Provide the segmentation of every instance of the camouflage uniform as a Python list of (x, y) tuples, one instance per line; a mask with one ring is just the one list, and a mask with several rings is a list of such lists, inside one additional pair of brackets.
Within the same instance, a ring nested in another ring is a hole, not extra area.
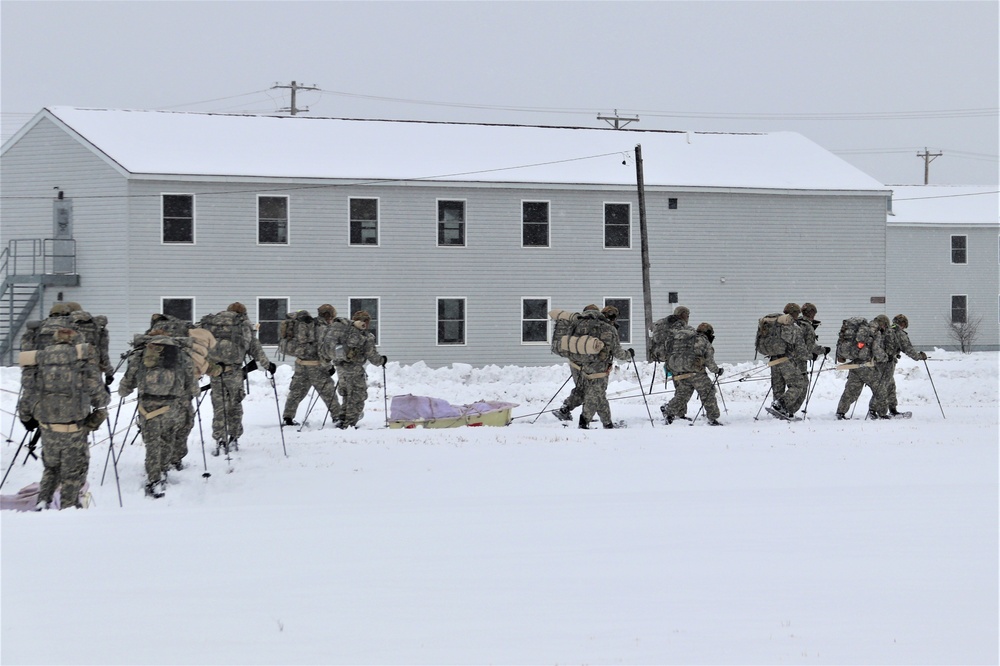
[(609, 376), (612, 365), (612, 359), (627, 361), (631, 358), (630, 354), (621, 348), (617, 330), (610, 319), (604, 313), (593, 310), (587, 310), (581, 314), (581, 320), (591, 319), (599, 322), (588, 334), (596, 337), (604, 343), (604, 347), (592, 360), (578, 364), (571, 361), (571, 366), (579, 372), (583, 396), (583, 407), (579, 422), (580, 427), (587, 428), (595, 412), (605, 427), (613, 427), (610, 408), (606, 394)]
[(786, 352), (782, 355), (770, 357), (770, 361), (775, 364), (770, 366), (771, 378), (771, 388), (775, 398), (772, 405), (776, 410), (785, 412), (789, 416), (793, 415), (801, 406), (805, 400), (808, 387), (807, 373), (805, 367), (811, 352), (806, 346), (802, 327), (796, 323), (800, 310), (797, 305), (789, 304), (785, 309), (785, 315), (792, 317), (792, 323), (781, 325), (780, 334), (786, 346)]
[[(332, 416), (336, 417), (341, 411), (337, 395), (337, 388), (331, 377), (329, 362), (320, 359), (317, 342), (302, 344), (296, 356), (294, 373), (290, 383), (283, 414), (286, 425), (294, 425), (294, 419), (298, 406), (307, 394), (310, 388), (315, 388)], [(313, 320), (316, 327), (315, 341), (319, 341), (322, 337), (321, 327), (329, 326), (329, 319), (321, 316)]]
[(186, 338), (175, 339), (169, 336), (156, 335), (139, 337), (141, 347), (152, 345), (176, 348), (176, 362), (171, 369), (169, 386), (165, 386), (162, 381), (154, 387), (152, 383), (163, 370), (153, 367), (147, 367), (142, 352), (131, 355), (126, 372), (119, 385), (118, 392), (122, 398), (130, 395), (137, 387), (139, 391), (137, 423), (145, 445), (145, 468), (147, 476), (147, 484), (154, 484), (160, 481), (171, 466), (180, 469), (182, 460), (188, 453), (187, 441), (194, 424), (194, 409), (191, 399), (201, 393), (193, 361), (183, 342)]
[(369, 319), (359, 318), (359, 313), (355, 313), (352, 324), (356, 331), (351, 333), (351, 337), (360, 340), (360, 344), (346, 344), (344, 360), (334, 360), (338, 378), (337, 389), (343, 400), (340, 410), (338, 427), (342, 429), (357, 425), (363, 415), (365, 402), (368, 395), (366, 374), (364, 365), (365, 361), (377, 366), (384, 366), (387, 360), (385, 356), (380, 355), (376, 348), (374, 335), (366, 331)]
[[(671, 365), (675, 393), (673, 398), (668, 402), (664, 411), (668, 423), (677, 418), (685, 418), (688, 402), (696, 390), (705, 409), (706, 415), (711, 423), (716, 424), (721, 414), (716, 397), (714, 384), (707, 374), (706, 369), (717, 375), (721, 374), (714, 360), (714, 349), (709, 335), (703, 330), (703, 323), (693, 336), (693, 345), (688, 353), (675, 353), (670, 356), (675, 360)], [(686, 361), (679, 362), (675, 359), (684, 356), (688, 357)]]
[[(672, 314), (654, 324), (654, 330), (661, 327), (666, 329), (668, 335), (672, 338), (683, 337), (682, 331), (693, 332), (694, 328), (688, 325), (689, 310), (683, 306), (678, 306)], [(676, 374), (669, 366), (665, 345), (658, 345), (654, 343), (654, 347), (651, 351), (654, 360), (663, 362), (665, 370), (668, 374)], [(664, 417), (668, 415), (669, 402), (662, 404), (660, 410)]]
[[(84, 343), (83, 335), (64, 327), (55, 334), (52, 344), (41, 350), (22, 352), (20, 359), (22, 367), (22, 394), (18, 407), (19, 417), (28, 429), (41, 428), (43, 473), (39, 491), (39, 508), (46, 507), (51, 503), (56, 489), (60, 487), (62, 508), (79, 506), (79, 493), (85, 481), (89, 467), (88, 435), (106, 419), (106, 406), (109, 401), (109, 393), (101, 378), (96, 352), (91, 345)], [(48, 360), (61, 356), (65, 365), (49, 365)], [(74, 386), (71, 391), (52, 389), (59, 384)]]
[[(243, 433), (243, 411), (242, 402), (246, 394), (244, 384), (246, 377), (241, 363), (227, 365), (219, 363), (220, 373), (212, 376), (210, 382), (213, 411), (212, 432), (213, 440), (221, 444), (234, 443)], [(256, 363), (259, 368), (265, 368), (273, 373), (274, 369), (249, 321), (244, 317), (241, 325), (245, 327), (245, 339), (249, 340), (248, 348), (242, 351), (244, 359), (248, 354)]]
[(874, 400), (874, 394), (869, 404), (869, 412), (875, 411), (880, 417), (887, 414), (898, 415), (898, 405), (894, 375), (896, 365), (902, 352), (914, 360), (926, 360), (926, 353), (917, 351), (913, 346), (906, 331), (908, 324), (907, 318), (902, 315), (897, 315), (889, 329), (885, 333), (883, 345), (888, 361), (880, 366), (882, 373), (879, 379), (882, 391), (885, 397), (885, 403), (882, 410), (877, 409)]
[(880, 379), (884, 373), (888, 358), (884, 349), (884, 333), (889, 320), (885, 318), (885, 327), (879, 325), (877, 319), (869, 325), (873, 341), (871, 345), (872, 359), (857, 367), (849, 370), (847, 382), (837, 407), (837, 415), (842, 418), (846, 416), (847, 411), (859, 397), (864, 387), (868, 386), (872, 391), (873, 395), (871, 408), (869, 413), (877, 418), (887, 410), (884, 384)]

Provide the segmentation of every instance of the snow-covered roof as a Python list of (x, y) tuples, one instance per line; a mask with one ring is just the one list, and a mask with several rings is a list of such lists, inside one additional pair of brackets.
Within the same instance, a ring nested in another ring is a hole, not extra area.
[(884, 185), (798, 133), (708, 133), (447, 123), (329, 118), (244, 115), (51, 107), (38, 115), (57, 119), (129, 173), (237, 177), (408, 180), (479, 182), (634, 185), (636, 181), (635, 145), (641, 145), (646, 186), (859, 191), (887, 191)]
[(889, 225), (936, 224), (981, 224), (996, 225), (1000, 219), (1000, 186), (966, 186), (924, 185), (922, 186), (888, 186), (893, 190), (892, 213), (888, 218)]

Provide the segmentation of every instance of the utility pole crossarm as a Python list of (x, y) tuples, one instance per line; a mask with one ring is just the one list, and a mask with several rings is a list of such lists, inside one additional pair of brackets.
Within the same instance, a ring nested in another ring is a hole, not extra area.
[(310, 90), (308, 91), (320, 90), (314, 86), (305, 86), (299, 84), (294, 80), (289, 84), (275, 84), (271, 89), (290, 89), (291, 93), (290, 98), (290, 107), (278, 110), (279, 113), (284, 112), (288, 112), (293, 116), (302, 111), (308, 112), (308, 108), (298, 108), (296, 105), (296, 93), (300, 90)]
[(617, 108), (614, 111), (614, 116), (607, 116), (602, 114), (597, 116), (597, 120), (603, 120), (609, 123), (616, 130), (621, 129), (633, 122), (639, 122), (639, 116), (629, 117), (623, 117), (618, 115)]
[(934, 153), (930, 153), (926, 147), (925, 148), (923, 153), (918, 153), (917, 156), (924, 159), (924, 185), (929, 184), (929, 164), (937, 157), (942, 156), (942, 152)]

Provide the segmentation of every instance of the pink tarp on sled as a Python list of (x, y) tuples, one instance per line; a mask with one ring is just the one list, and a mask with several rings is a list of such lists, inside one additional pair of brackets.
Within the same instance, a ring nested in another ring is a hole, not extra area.
[(468, 405), (453, 405), (442, 399), (408, 394), (393, 397), (390, 405), (389, 428), (413, 428), (417, 426), (437, 428), (445, 428), (465, 426), (505, 426), (511, 422), (511, 409), (519, 405), (513, 403), (494, 401), (481, 401)]

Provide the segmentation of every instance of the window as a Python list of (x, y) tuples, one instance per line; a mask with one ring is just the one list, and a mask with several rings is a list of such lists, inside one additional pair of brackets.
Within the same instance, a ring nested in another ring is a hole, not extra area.
[(668, 304), (675, 304), (679, 303), (679, 292), (668, 292)]
[(967, 264), (967, 236), (963, 235), (953, 235), (951, 238), (951, 258), (952, 264)]
[(465, 298), (438, 298), (437, 303), (437, 344), (442, 345), (465, 345)]
[(612, 203), (605, 203), (604, 210), (605, 248), (630, 248), (630, 204)]
[(165, 297), (161, 299), (161, 313), (172, 316), (185, 321), (194, 322), (194, 298), (187, 298)]
[(438, 200), (438, 246), (465, 246), (465, 201), (450, 201)]
[(258, 196), (258, 244), (288, 244), (288, 196)]
[(162, 243), (194, 243), (194, 195), (164, 194), (162, 198)]
[(631, 342), (631, 337), (630, 333), (631, 327), (631, 299), (627, 298), (606, 298), (604, 302), (604, 306), (612, 306), (618, 309), (619, 313), (615, 323), (618, 329), (619, 337), (621, 343), (626, 344)]
[(368, 331), (374, 335), (376, 344), (378, 344), (379, 338), (378, 330), (379, 314), (379, 299), (376, 297), (349, 298), (349, 312), (348, 317), (353, 317), (353, 313), (362, 310), (368, 312), (371, 317), (369, 324)]
[(286, 317), (288, 310), (288, 298), (258, 298), (257, 309), (259, 322), (258, 338), (263, 345), (277, 345), (279, 340), (279, 325)]
[(522, 344), (546, 344), (548, 340), (548, 320), (549, 300), (545, 298), (522, 298)]
[(957, 324), (963, 324), (967, 323), (968, 316), (967, 307), (967, 295), (953, 295), (951, 298), (951, 322)]
[(350, 245), (378, 245), (378, 199), (370, 198), (351, 198), (349, 202), (350, 226)]
[(678, 199), (674, 197), (670, 197), (672, 198), (668, 198), (668, 210), (676, 210), (678, 207)]
[(527, 247), (549, 247), (549, 203), (544, 201), (522, 201), (522, 246)]

